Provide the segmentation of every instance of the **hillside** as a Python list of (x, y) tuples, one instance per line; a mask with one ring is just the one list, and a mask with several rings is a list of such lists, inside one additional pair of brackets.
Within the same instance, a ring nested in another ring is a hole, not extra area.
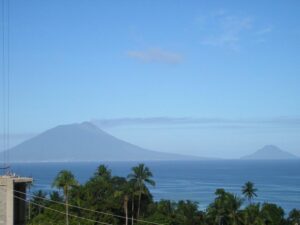
[(46, 131), (43, 133), (16, 146), (10, 150), (10, 155), (11, 161), (18, 162), (36, 162), (45, 161), (49, 162), (54, 161), (125, 161), (146, 160), (184, 160), (195, 159), (195, 157), (164, 153), (148, 150), (142, 148), (119, 139), (103, 131), (91, 123), (86, 122), (79, 124), (61, 125)]

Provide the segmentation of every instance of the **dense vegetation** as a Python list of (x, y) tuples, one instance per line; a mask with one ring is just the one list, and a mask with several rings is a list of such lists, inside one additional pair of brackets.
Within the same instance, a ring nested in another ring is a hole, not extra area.
[[(176, 202), (168, 200), (161, 200), (155, 203), (147, 186), (151, 185), (155, 186), (151, 171), (143, 163), (135, 167), (133, 167), (131, 172), (127, 178), (115, 176), (112, 176), (111, 172), (105, 165), (100, 165), (92, 177), (84, 184), (79, 184), (71, 172), (64, 170), (59, 173), (53, 182), (53, 186), (60, 190), (47, 193), (40, 191), (35, 192), (28, 204), (28, 224), (35, 225), (40, 224), (44, 225), (53, 224), (57, 225), (62, 224), (78, 225), (89, 224), (87, 225), (98, 224), (94, 221), (100, 221), (105, 224), (127, 225), (138, 224), (151, 224), (142, 221), (150, 221), (155, 224), (178, 225), (296, 225), (300, 224), (300, 210), (293, 209), (287, 216), (281, 207), (275, 204), (265, 203), (261, 204), (251, 202), (256, 195), (257, 190), (252, 182), (248, 182), (243, 186), (241, 191), (243, 198), (234, 194), (227, 192), (223, 189), (217, 189), (215, 193), (215, 199), (204, 211), (200, 210), (197, 203), (189, 200), (184, 200)], [(110, 214), (119, 215), (119, 217), (113, 216)], [(91, 209), (85, 211), (83, 208)], [(90, 220), (85, 220), (81, 218), (87, 218)]]

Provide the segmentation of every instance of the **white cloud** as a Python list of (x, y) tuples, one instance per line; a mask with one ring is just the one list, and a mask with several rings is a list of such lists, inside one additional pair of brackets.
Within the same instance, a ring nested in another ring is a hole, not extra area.
[(257, 35), (264, 35), (269, 33), (273, 31), (273, 29), (270, 25), (269, 27), (266, 27), (258, 31), (257, 30)]
[(238, 50), (241, 46), (243, 41), (251, 39), (253, 35), (258, 35), (263, 36), (268, 33), (272, 32), (272, 27), (266, 27), (262, 29), (258, 29), (254, 19), (249, 16), (243, 16), (231, 14), (224, 10), (220, 10), (213, 13), (206, 17), (204, 25), (206, 29), (201, 28), (205, 32), (202, 36), (201, 44), (206, 45), (217, 47), (225, 47), (229, 48), (233, 50)]
[(117, 127), (121, 126), (140, 125), (164, 125), (168, 126), (177, 125), (206, 125), (213, 126), (218, 125), (222, 126), (226, 125), (228, 127), (246, 127), (253, 126), (270, 125), (275, 126), (300, 127), (300, 117), (287, 117), (265, 118), (258, 118), (250, 119), (252, 118), (240, 119), (216, 118), (210, 118), (200, 117), (196, 118), (188, 117), (155, 117), (133, 118), (126, 118), (103, 119), (94, 119), (90, 121), (102, 128)]
[(139, 60), (146, 63), (161, 63), (174, 64), (178, 64), (182, 62), (183, 58), (181, 54), (173, 52), (166, 51), (158, 48), (154, 48), (150, 49), (141, 51), (128, 51), (127, 54), (128, 57)]

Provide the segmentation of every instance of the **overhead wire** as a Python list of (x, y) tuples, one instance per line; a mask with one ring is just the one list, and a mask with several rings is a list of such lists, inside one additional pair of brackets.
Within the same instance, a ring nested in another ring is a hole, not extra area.
[(2, 0), (2, 19), (1, 23), (2, 31), (2, 78), (3, 85), (2, 83), (3, 99), (3, 115), (2, 119), (3, 119), (2, 149), (1, 153), (3, 158), (2, 161), (3, 165), (1, 169), (3, 169), (7, 174), (9, 167), (9, 155), (10, 137), (9, 132), (10, 134), (10, 115), (9, 117), (10, 111), (10, 53), (9, 55), (10, 50), (9, 46), (10, 32), (9, 25), (10, 27), (10, 15), (9, 0)]
[[(66, 213), (41, 204), (36, 203), (29, 200), (27, 200), (18, 196), (16, 196), (13, 192), (11, 193), (14, 198), (21, 200), (25, 202), (30, 203), (32, 204), (48, 210), (64, 215), (68, 215)], [(112, 224), (103, 222), (91, 219), (84, 217), (79, 216), (72, 214), (68, 214), (69, 217), (73, 217), (79, 219), (84, 220), (95, 223), (99, 224), (108, 225), (114, 225)], [(23, 192), (24, 195), (27, 195), (25, 194), (27, 193)], [(4, 188), (2, 185), (0, 188)], [(6, 188), (4, 189), (8, 190), (8, 188)], [(11, 188), (10, 191), (13, 191)]]
[[(14, 194), (14, 198), (16, 198), (23, 201), (28, 202), (29, 202), (34, 205), (41, 207), (48, 210), (53, 211), (57, 213), (59, 213), (63, 215), (66, 215), (66, 213), (52, 208), (50, 207), (45, 206), (28, 200), (21, 198), (15, 195)], [(112, 225), (112, 224), (99, 221), (98, 221), (91, 219), (79, 216), (72, 214), (68, 214), (69, 217), (73, 217), (79, 219), (84, 220), (95, 223), (100, 224), (108, 225)]]
[[(96, 213), (100, 214), (114, 217), (119, 218), (126, 219), (126, 217), (124, 216), (118, 215), (111, 213), (104, 212), (90, 209), (78, 206), (69, 204), (67, 204), (69, 207), (78, 209), (82, 210)], [(28, 196), (34, 197), (39, 199), (48, 201), (54, 203), (62, 205), (66, 205), (65, 203), (49, 199), (44, 197), (38, 196), (34, 194), (31, 194), (27, 193)], [(165, 225), (163, 224), (154, 222), (138, 219), (136, 219), (128, 218), (128, 220), (132, 220), (134, 221), (143, 223), (147, 224), (160, 225)], [(14, 192), (23, 194), (27, 194), (25, 192), (21, 192), (21, 191), (14, 190)]]
[(11, 77), (10, 70), (10, 0), (7, 0), (7, 146), (6, 150), (7, 156), (7, 166), (10, 167), (10, 150), (9, 152), (10, 146), (10, 75)]
[(2, 0), (2, 15), (1, 19), (2, 35), (2, 96), (3, 100), (2, 104), (3, 110), (2, 120), (3, 124), (2, 123), (3, 128), (2, 133), (2, 141), (3, 161), (3, 168), (5, 168), (5, 162), (6, 158), (5, 154), (6, 142), (6, 127), (5, 129), (6, 124), (5, 119), (6, 121), (6, 103), (5, 105), (6, 99), (6, 77), (5, 58), (5, 0)]

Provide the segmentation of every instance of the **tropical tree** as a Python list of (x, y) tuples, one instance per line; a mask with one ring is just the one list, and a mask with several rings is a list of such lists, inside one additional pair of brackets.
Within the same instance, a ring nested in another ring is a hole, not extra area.
[(265, 225), (265, 221), (262, 217), (260, 209), (261, 208), (259, 203), (257, 204), (252, 204), (247, 206), (243, 211), (243, 224), (246, 225)]
[(42, 213), (43, 213), (44, 209), (44, 208), (40, 206), (45, 206), (47, 203), (46, 199), (47, 193), (41, 190), (40, 190), (38, 191), (37, 191), (32, 194), (33, 198), (32, 197), (29, 203), (32, 203), (32, 206), (30, 212), (30, 219), (31, 219), (36, 216), (37, 216)]
[(124, 214), (125, 214), (125, 225), (128, 225), (129, 218), (128, 215), (129, 214), (128, 211), (129, 211), (128, 208), (130, 196), (132, 192), (130, 184), (126, 179), (122, 180), (124, 179), (118, 177), (114, 177), (113, 181), (118, 181), (118, 183), (122, 183), (121, 187), (117, 188), (115, 188), (116, 190), (114, 194), (115, 198), (116, 197), (122, 202)]
[(130, 180), (130, 181), (134, 183), (138, 190), (138, 205), (137, 218), (139, 218), (140, 214), (141, 202), (141, 198), (142, 194), (145, 190), (146, 184), (148, 184), (154, 186), (155, 186), (155, 181), (151, 179), (153, 176), (153, 175), (149, 168), (147, 167), (143, 164), (139, 164), (138, 166), (132, 168), (132, 173), (128, 175), (128, 177)]
[(294, 209), (292, 210), (291, 210), (288, 217), (288, 221), (290, 225), (300, 225), (300, 210)]
[[(243, 199), (238, 196), (223, 189), (217, 189), (215, 193), (215, 200), (203, 211), (199, 209), (197, 202), (186, 200), (175, 201), (167, 200), (154, 201), (149, 190), (146, 185), (149, 184), (155, 185), (151, 181), (152, 175), (148, 168), (141, 164), (136, 167), (132, 168), (132, 173), (126, 177), (112, 176), (110, 171), (106, 166), (100, 165), (96, 171), (89, 180), (81, 185), (78, 185), (73, 175), (68, 171), (60, 171), (52, 185), (64, 191), (57, 190), (50, 192), (39, 191), (34, 193), (32, 198), (31, 219), (26, 223), (29, 225), (67, 225), (78, 225), (82, 224), (89, 225), (95, 224), (95, 222), (88, 222), (78, 218), (80, 217), (109, 224), (121, 225), (146, 224), (141, 221), (142, 219), (154, 224), (177, 225), (300, 225), (300, 210), (294, 209), (285, 217), (284, 209), (275, 204), (265, 203), (255, 203), (249, 204), (243, 207)], [(250, 185), (246, 183), (243, 187), (245, 196), (250, 200), (249, 196), (254, 196), (255, 190), (254, 185)], [(71, 218), (68, 207), (71, 205), (80, 206), (72, 208), (72, 213), (75, 217)], [(66, 217), (56, 211), (63, 211), (66, 210)], [(81, 210), (79, 207), (86, 208), (91, 210)], [(105, 212), (105, 214), (92, 212), (94, 211)], [(111, 215), (121, 215), (116, 218)], [(60, 202), (64, 204), (56, 204)]]
[(51, 192), (49, 196), (51, 201), (59, 202), (63, 202), (64, 199), (63, 198), (58, 191), (54, 191), (52, 192)]
[(247, 198), (250, 204), (251, 204), (251, 200), (255, 197), (257, 197), (257, 193), (256, 195), (257, 190), (254, 186), (254, 183), (253, 183), (249, 181), (248, 182), (247, 181), (243, 187), (242, 186), (242, 191), (243, 195)]
[(140, 191), (136, 189), (136, 185), (134, 181), (130, 180), (128, 183), (129, 193), (130, 193), (129, 195), (131, 199), (131, 225), (135, 224), (134, 223), (134, 216), (135, 206), (135, 202), (136, 196), (140, 194)]
[(177, 221), (181, 223), (179, 224), (186, 224), (197, 225), (201, 224), (201, 216), (198, 210), (198, 204), (197, 202), (189, 201), (190, 200), (184, 201), (182, 200), (177, 203), (176, 213)]
[(52, 186), (63, 190), (64, 198), (65, 202), (66, 216), (66, 225), (69, 225), (69, 206), (68, 204), (69, 192), (71, 188), (78, 185), (78, 183), (75, 178), (71, 171), (65, 170), (61, 170), (63, 171), (60, 171), (54, 180)]
[(231, 222), (230, 224), (234, 225), (238, 225), (241, 220), (242, 220), (242, 216), (241, 211), (240, 209), (243, 203), (243, 199), (242, 199), (235, 195), (229, 194), (227, 196), (227, 210), (228, 216)]
[(215, 225), (226, 224), (235, 225), (239, 224), (242, 219), (242, 211), (240, 210), (243, 202), (243, 200), (237, 196), (231, 193), (227, 192), (223, 189), (217, 189), (215, 193), (216, 197), (213, 203), (210, 204), (207, 209), (207, 218), (208, 224), (217, 224)]
[(95, 173), (94, 172), (94, 177), (102, 178), (103, 179), (107, 180), (111, 179), (111, 170), (109, 169), (108, 168), (106, 165), (102, 165), (98, 166), (98, 167)]
[(279, 206), (275, 204), (271, 203), (264, 203), (262, 206), (261, 210), (261, 214), (264, 219), (266, 225), (281, 225), (285, 224), (285, 219), (284, 217), (285, 213), (283, 209)]

